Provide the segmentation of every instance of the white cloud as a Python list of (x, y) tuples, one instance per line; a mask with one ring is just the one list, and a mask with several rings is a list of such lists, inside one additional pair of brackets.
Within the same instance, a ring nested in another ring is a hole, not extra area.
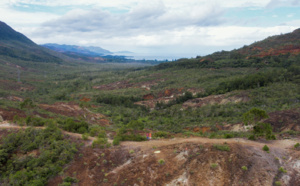
[[(299, 0), (286, 0), (284, 4), (282, 0), (194, 0), (125, 0), (100, 1), (95, 0), (8, 0), (0, 2), (1, 19), (17, 30), (25, 34), (38, 43), (49, 43), (72, 44), (91, 46), (89, 45), (99, 46), (113, 51), (128, 50), (139, 52), (155, 52), (159, 53), (167, 52), (172, 53), (189, 52), (200, 55), (210, 53), (217, 50), (237, 48), (265, 38), (271, 35), (290, 32), (295, 29), (300, 25), (299, 20), (290, 20), (281, 26), (257, 27), (243, 27), (239, 20), (227, 23), (226, 12), (232, 8), (241, 9), (245, 7), (252, 8), (263, 11), (267, 7), (269, 12), (274, 8), (282, 6), (299, 6)], [(31, 13), (14, 9), (14, 6), (22, 4), (28, 6), (34, 5), (47, 6), (52, 7), (53, 11)], [(57, 7), (62, 7), (65, 6), (74, 8), (61, 16), (55, 11)], [(270, 13), (270, 17), (278, 14), (274, 13)], [(255, 18), (250, 20), (255, 23)]]
[(300, 6), (300, 1), (298, 0), (271, 0), (267, 5), (266, 7), (269, 8), (275, 8), (283, 6), (289, 6), (291, 7), (296, 6)]

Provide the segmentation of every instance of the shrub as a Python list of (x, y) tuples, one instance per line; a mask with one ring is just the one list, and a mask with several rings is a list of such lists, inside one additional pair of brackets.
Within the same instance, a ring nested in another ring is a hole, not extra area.
[(82, 139), (84, 140), (88, 140), (89, 134), (88, 133), (84, 133), (83, 135), (82, 133)]
[(256, 136), (253, 134), (249, 136), (248, 139), (251, 140), (256, 140)]
[(223, 151), (230, 151), (230, 147), (228, 145), (224, 144), (225, 145), (218, 144), (214, 144), (213, 147), (218, 150)]
[(234, 137), (233, 134), (224, 134), (224, 138), (229, 139), (229, 138), (233, 138)]
[(108, 142), (106, 138), (97, 138), (97, 139), (93, 141), (92, 146), (93, 148), (97, 148), (95, 147), (100, 148), (105, 148), (107, 146)]
[(21, 109), (26, 108), (31, 108), (35, 107), (35, 105), (31, 99), (27, 98), (22, 102), (20, 103), (20, 107)]
[(128, 128), (135, 130), (143, 130), (144, 128), (144, 123), (140, 121), (136, 120), (134, 120), (130, 121), (127, 125), (127, 129)]
[(271, 125), (268, 123), (258, 123), (254, 126), (253, 131), (254, 135), (263, 136), (268, 140), (274, 140), (276, 139), (275, 135), (272, 134), (272, 130), (273, 130)]
[(242, 170), (247, 171), (249, 169), (245, 166), (242, 166)]
[(283, 167), (280, 167), (278, 170), (283, 173), (287, 173), (287, 169), (286, 171)]
[(67, 176), (69, 177), (64, 178), (63, 182), (64, 181), (65, 182), (72, 183), (76, 183), (79, 181), (75, 178), (71, 177)]
[(300, 147), (300, 144), (298, 143), (294, 145), (294, 147), (295, 149)]
[(89, 132), (90, 136), (94, 137), (97, 136), (99, 137), (101, 132), (102, 134), (103, 132), (103, 131), (102, 127), (101, 127), (97, 125), (93, 125), (95, 126), (91, 126), (89, 129)]
[(243, 121), (245, 125), (252, 124), (262, 119), (267, 118), (269, 117), (266, 112), (266, 111), (256, 108), (253, 108), (247, 112), (243, 114)]
[(71, 132), (83, 134), (83, 133), (87, 133), (88, 131), (88, 123), (84, 122), (85, 121), (78, 122), (72, 119), (73, 118), (69, 118), (65, 120), (62, 120), (58, 121), (59, 125), (65, 130)]
[(161, 159), (157, 162), (161, 165), (164, 165), (165, 164), (165, 160)]
[(280, 181), (276, 181), (275, 184), (277, 186), (281, 186), (282, 185)]
[(154, 139), (155, 138), (168, 138), (169, 137), (169, 133), (164, 131), (159, 131), (153, 134)]
[(119, 145), (121, 140), (122, 140), (122, 137), (120, 136), (115, 136), (114, 140), (113, 141), (113, 145), (115, 146)]
[(219, 166), (218, 165), (217, 163), (213, 163), (209, 166), (214, 169)]
[(121, 138), (122, 136), (122, 141), (145, 141), (148, 139), (144, 136), (142, 136), (138, 134), (131, 134), (127, 135), (122, 135)]
[(264, 147), (262, 149), (267, 152), (269, 151), (269, 147), (266, 145), (264, 145)]

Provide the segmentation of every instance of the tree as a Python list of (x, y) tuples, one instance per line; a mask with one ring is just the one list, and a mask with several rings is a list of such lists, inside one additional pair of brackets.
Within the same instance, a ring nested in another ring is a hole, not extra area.
[(266, 111), (256, 108), (253, 108), (247, 112), (243, 114), (243, 123), (246, 125), (250, 124), (254, 124), (262, 119), (268, 118), (269, 117), (266, 112)]

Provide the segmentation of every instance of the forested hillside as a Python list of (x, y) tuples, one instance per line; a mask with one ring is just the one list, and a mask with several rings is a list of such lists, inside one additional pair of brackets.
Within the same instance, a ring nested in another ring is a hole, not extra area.
[[(8, 41), (1, 39), (0, 73), (0, 185), (119, 185), (172, 185), (188, 183), (221, 184), (236, 185), (242, 183), (257, 185), (300, 185), (300, 172), (299, 168), (300, 106), (300, 57), (297, 47), (299, 47), (299, 29), (289, 34), (271, 37), (240, 49), (227, 52), (223, 51), (206, 56), (180, 60), (148, 67), (144, 64), (130, 63), (110, 63), (98, 64), (79, 61), (63, 61), (67, 56), (52, 55), (17, 33), (12, 36), (6, 33)], [(152, 141), (147, 141), (148, 134), (152, 134)], [(20, 41), (13, 38), (21, 37)], [(9, 29), (5, 24), (4, 28)]]

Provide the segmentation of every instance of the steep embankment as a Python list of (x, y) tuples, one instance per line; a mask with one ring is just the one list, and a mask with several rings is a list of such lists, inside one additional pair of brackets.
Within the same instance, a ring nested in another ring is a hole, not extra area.
[[(62, 182), (62, 179), (68, 176), (75, 177), (79, 180), (79, 185), (215, 185), (274, 185), (275, 183), (285, 185), (300, 185), (300, 149), (295, 149), (294, 145), (300, 141), (299, 139), (269, 141), (251, 141), (243, 139), (211, 139), (194, 137), (192, 138), (180, 138), (156, 140), (141, 142), (123, 142), (120, 146), (107, 149), (94, 149), (89, 146), (92, 138), (85, 142), (87, 144), (81, 147), (74, 160), (66, 167), (64, 172), (50, 180), (48, 185), (57, 185)], [(70, 140), (82, 144), (81, 135), (64, 132)], [(12, 130), (20, 128), (16, 126), (12, 126), (8, 123), (2, 123), (0, 127)], [(262, 148), (266, 143), (270, 149), (270, 152), (263, 151)]]
[[(189, 138), (185, 139), (179, 138), (180, 139), (161, 140), (157, 140), (145, 142), (123, 142), (120, 147), (100, 150), (100, 149), (85, 148), (81, 150), (79, 156), (71, 163), (62, 176), (58, 176), (49, 182), (49, 185), (54, 185), (62, 182), (62, 178), (69, 176), (75, 176), (79, 180), (79, 185), (215, 185), (272, 185), (276, 182), (280, 182), (284, 185), (300, 185), (300, 162), (298, 159), (300, 152), (292, 149), (292, 146), (297, 142), (292, 140), (286, 140), (267, 142), (270, 149), (269, 154), (261, 149), (266, 144), (264, 143), (238, 139), (224, 140), (200, 138)], [(283, 173), (278, 169), (282, 166), (288, 173)]]

